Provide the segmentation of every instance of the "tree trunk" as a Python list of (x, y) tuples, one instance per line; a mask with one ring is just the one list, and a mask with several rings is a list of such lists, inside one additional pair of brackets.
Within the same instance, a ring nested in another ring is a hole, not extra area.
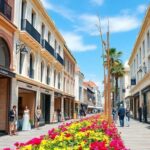
[(115, 101), (119, 100), (118, 99), (118, 77), (115, 77), (115, 83), (116, 81), (115, 88), (116, 86), (115, 91)]

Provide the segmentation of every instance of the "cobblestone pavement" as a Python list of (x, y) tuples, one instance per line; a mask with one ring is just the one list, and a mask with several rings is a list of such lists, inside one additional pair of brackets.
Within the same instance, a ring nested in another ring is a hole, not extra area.
[[(30, 131), (22, 131), (17, 134), (19, 135), (14, 136), (10, 136), (8, 135), (0, 137), (0, 150), (3, 150), (1, 149), (9, 147), (12, 148), (13, 150), (15, 149), (14, 144), (16, 142), (26, 142), (31, 139), (35, 137), (39, 137), (40, 135), (44, 135), (48, 133), (48, 129), (49, 130), (53, 128), (56, 128), (63, 123), (57, 123), (55, 124), (50, 124), (40, 127), (40, 129), (33, 129)], [(66, 122), (77, 121), (75, 120), (71, 120), (70, 121), (66, 121)]]
[(129, 127), (124, 126), (126, 127), (118, 127), (119, 132), (121, 132), (122, 139), (123, 139), (127, 148), (130, 148), (130, 150), (150, 150), (150, 124), (141, 123), (138, 121), (132, 120), (131, 118), (130, 125)]

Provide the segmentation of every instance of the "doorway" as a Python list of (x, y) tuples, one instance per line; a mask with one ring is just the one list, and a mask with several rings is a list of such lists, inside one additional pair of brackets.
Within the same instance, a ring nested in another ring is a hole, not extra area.
[(42, 112), (42, 123), (45, 124), (49, 124), (50, 122), (50, 111), (51, 101), (51, 97), (52, 96), (48, 95), (41, 93), (41, 100), (40, 105)]
[(8, 131), (8, 111), (10, 108), (9, 109), (10, 103), (10, 79), (4, 76), (1, 76), (0, 74), (0, 137), (3, 133), (7, 133)]

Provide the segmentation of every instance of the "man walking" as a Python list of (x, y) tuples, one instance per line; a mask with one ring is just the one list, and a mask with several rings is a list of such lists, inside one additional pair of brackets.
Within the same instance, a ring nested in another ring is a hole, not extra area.
[(142, 109), (141, 105), (138, 109), (139, 119), (140, 122), (142, 122)]
[(121, 103), (119, 110), (118, 109), (118, 113), (120, 124), (121, 127), (124, 127), (124, 121), (125, 113), (125, 109)]

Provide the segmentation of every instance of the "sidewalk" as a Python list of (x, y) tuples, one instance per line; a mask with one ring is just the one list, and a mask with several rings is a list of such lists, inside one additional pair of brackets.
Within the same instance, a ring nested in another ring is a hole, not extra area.
[[(60, 125), (64, 123), (58, 123), (54, 124), (50, 124), (40, 127), (39, 131), (38, 129), (33, 129), (30, 131), (22, 131), (18, 132), (18, 135), (14, 136), (10, 136), (8, 135), (0, 137), (0, 150), (4, 149), (2, 148), (6, 148), (8, 147), (13, 149), (13, 150), (15, 149), (14, 144), (14, 143), (19, 142), (26, 142), (31, 139), (35, 137), (40, 137), (38, 136), (44, 135), (48, 133), (48, 129), (49, 130), (53, 128), (57, 128)], [(71, 120), (65, 121), (65, 123), (75, 121), (79, 119), (73, 119)]]
[(121, 136), (124, 141), (127, 148), (130, 148), (130, 150), (150, 150), (150, 125), (148, 124), (138, 122), (140, 121), (136, 121), (132, 119), (131, 118), (130, 127), (118, 127), (119, 132), (121, 132)]

